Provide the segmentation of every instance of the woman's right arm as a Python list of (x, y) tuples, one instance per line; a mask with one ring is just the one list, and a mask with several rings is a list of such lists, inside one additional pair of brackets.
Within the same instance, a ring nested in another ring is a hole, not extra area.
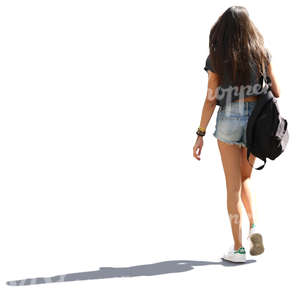
[(273, 71), (271, 63), (269, 63), (268, 68), (268, 76), (270, 77), (271, 81), (271, 90), (274, 96), (274, 97), (279, 98), (280, 96), (280, 90), (274, 74), (274, 71)]

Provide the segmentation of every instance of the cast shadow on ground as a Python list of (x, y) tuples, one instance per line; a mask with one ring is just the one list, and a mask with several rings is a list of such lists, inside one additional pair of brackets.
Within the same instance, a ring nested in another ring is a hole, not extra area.
[(14, 286), (31, 285), (62, 282), (73, 281), (89, 280), (100, 279), (124, 277), (151, 276), (173, 273), (185, 272), (195, 269), (193, 268), (199, 266), (216, 265), (220, 265), (226, 267), (234, 267), (253, 263), (257, 260), (248, 260), (244, 263), (232, 263), (223, 259), (219, 262), (205, 261), (179, 260), (166, 261), (150, 264), (140, 265), (128, 267), (100, 267), (99, 270), (65, 274), (51, 277), (46, 277), (30, 278), (21, 280), (7, 281), (7, 285)]

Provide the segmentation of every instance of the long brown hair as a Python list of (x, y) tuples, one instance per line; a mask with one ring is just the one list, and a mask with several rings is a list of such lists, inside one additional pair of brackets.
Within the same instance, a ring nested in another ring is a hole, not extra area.
[(247, 85), (249, 84), (251, 67), (247, 64), (251, 63), (256, 65), (256, 69), (261, 75), (265, 69), (266, 70), (265, 64), (268, 64), (270, 53), (264, 46), (264, 41), (263, 37), (249, 17), (249, 14), (246, 8), (242, 6), (232, 6), (227, 9), (218, 19), (211, 29), (209, 36), (209, 48), (212, 64), (221, 82), (225, 79), (225, 74), (229, 73), (234, 86)]

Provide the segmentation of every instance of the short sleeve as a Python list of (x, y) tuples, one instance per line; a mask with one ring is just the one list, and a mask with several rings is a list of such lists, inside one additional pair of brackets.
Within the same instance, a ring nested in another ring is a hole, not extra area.
[(215, 73), (215, 71), (212, 65), (210, 55), (209, 55), (206, 60), (205, 66), (204, 69), (206, 71), (210, 70), (211, 71)]

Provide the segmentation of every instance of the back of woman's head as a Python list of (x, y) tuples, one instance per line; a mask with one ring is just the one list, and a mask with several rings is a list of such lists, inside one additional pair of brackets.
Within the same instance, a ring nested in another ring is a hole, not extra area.
[(225, 11), (218, 19), (211, 29), (209, 37), (209, 47), (212, 63), (221, 81), (224, 80), (224, 76), (229, 73), (234, 86), (247, 85), (250, 77), (250, 63), (255, 64), (258, 72), (262, 74), (263, 70), (266, 70), (265, 64), (267, 64), (269, 59), (269, 52), (265, 49), (263, 37), (249, 17), (249, 14), (246, 8), (241, 6), (232, 6)]

